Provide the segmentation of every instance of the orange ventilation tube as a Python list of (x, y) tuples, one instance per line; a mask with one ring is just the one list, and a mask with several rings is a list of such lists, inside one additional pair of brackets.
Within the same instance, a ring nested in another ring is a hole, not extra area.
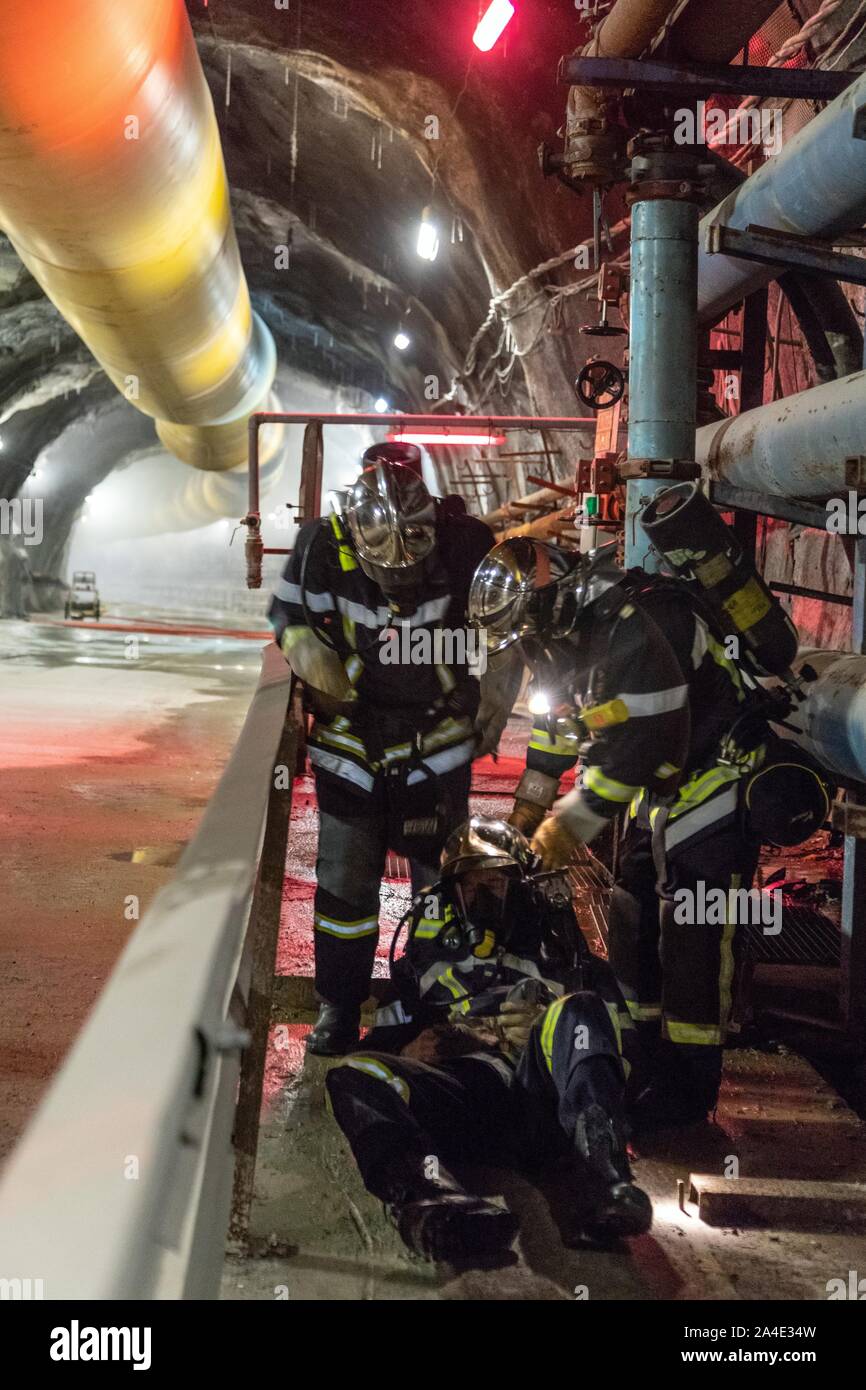
[(267, 404), (277, 365), (272, 335), (252, 309), (231, 219), (228, 187), (213, 107), (183, 0), (4, 0), (0, 9), (0, 223), (25, 265), (130, 403), (155, 419), (159, 436), (168, 451), (197, 468), (222, 472), (246, 464), (246, 417)]

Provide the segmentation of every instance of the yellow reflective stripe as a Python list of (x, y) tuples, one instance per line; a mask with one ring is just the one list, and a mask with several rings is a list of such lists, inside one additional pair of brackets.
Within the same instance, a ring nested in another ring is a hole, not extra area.
[(377, 1058), (354, 1054), (339, 1064), (362, 1072), (382, 1081), (396, 1091), (404, 1102), (408, 1102), (410, 1094), (410, 1088), (404, 1078), (398, 1076), (388, 1067)]
[(545, 731), (533, 730), (533, 735), (527, 747), (543, 753), (559, 756), (575, 757), (577, 752), (574, 737), (552, 736)]
[(550, 1005), (545, 1014), (541, 1026), (540, 1040), (543, 1054), (548, 1068), (552, 1075), (552, 1054), (555, 1031), (560, 1014), (569, 996), (565, 996)]
[(344, 613), (342, 617), (342, 622), (344, 637), (348, 645), (353, 648), (357, 647), (356, 638), (356, 622)]
[(618, 1007), (616, 1003), (604, 1001), (615, 1034), (618, 1052), (626, 1079), (630, 1076), (631, 1066), (623, 1055), (622, 1040), (622, 1026)]
[(283, 633), (280, 645), (282, 652), (288, 657), (291, 651), (298, 642), (309, 635), (309, 629), (305, 626), (292, 626), (286, 628)]
[(338, 549), (341, 569), (345, 571), (351, 571), (358, 567), (351, 547), (347, 544), (344, 531), (336, 514), (332, 514), (330, 519), (333, 532), (339, 543)]
[(338, 733), (328, 728), (315, 727), (311, 742), (319, 740), (340, 747), (346, 748), (357, 753), (361, 757), (366, 759), (366, 751), (364, 743), (356, 737), (348, 734)]
[(355, 939), (374, 934), (378, 931), (378, 918), (374, 916), (352, 921), (345, 921), (327, 917), (315, 911), (314, 916), (314, 929), (345, 939)]
[(681, 771), (679, 767), (669, 762), (664, 762), (655, 770), (655, 776), (662, 779), (666, 779), (675, 775)]
[(670, 1041), (676, 1043), (715, 1046), (721, 1046), (724, 1040), (722, 1029), (716, 1025), (698, 1025), (665, 1018), (662, 1027), (662, 1034)]
[(450, 717), (437, 725), (435, 729), (423, 737), (422, 744), (422, 750), (424, 754), (449, 745), (465, 740), (472, 730), (472, 724), (467, 716), (458, 721)]
[(679, 789), (676, 801), (669, 813), (669, 820), (674, 819), (704, 802), (717, 791), (731, 782), (739, 779), (743, 774), (744, 769), (739, 767), (715, 766), (708, 771), (694, 775)]
[[(720, 969), (719, 982), (720, 1028), (724, 1034), (732, 1008), (732, 983), (734, 972), (733, 941), (736, 927), (736, 914), (730, 911), (730, 896), (726, 894), (725, 905), (725, 922), (720, 945)], [(739, 889), (742, 879), (741, 873), (734, 873), (730, 877), (729, 891)]]
[(402, 744), (393, 746), (384, 750), (384, 761), (386, 765), (398, 761), (407, 759), (412, 754), (412, 744), (408, 742)]
[(632, 785), (625, 784), (605, 776), (597, 766), (589, 766), (585, 771), (582, 779), (583, 785), (586, 789), (606, 800), (618, 803), (629, 803), (640, 789)]
[(445, 694), (450, 694), (456, 687), (456, 679), (451, 671), (445, 665), (436, 665), (435, 670), (442, 689)]
[(743, 700), (745, 696), (741, 674), (735, 662), (727, 655), (723, 646), (707, 631), (706, 635), (707, 649), (714, 662), (728, 675), (737, 690), (738, 700)]
[(443, 927), (443, 921), (425, 918), (421, 918), (416, 925), (414, 935), (420, 939), (430, 939), (435, 938)]
[(460, 1000), (469, 994), (468, 989), (461, 984), (455, 977), (453, 971), (453, 967), (448, 967), (447, 970), (437, 977), (436, 983), (440, 984), (450, 992), (456, 1000)]
[(359, 655), (354, 653), (346, 659), (344, 665), (346, 674), (352, 686), (356, 685), (363, 671), (363, 662)]
[(636, 1021), (652, 1021), (661, 1018), (661, 1004), (641, 1004), (634, 1000), (626, 998), (625, 1001), (628, 1012), (631, 1018)]

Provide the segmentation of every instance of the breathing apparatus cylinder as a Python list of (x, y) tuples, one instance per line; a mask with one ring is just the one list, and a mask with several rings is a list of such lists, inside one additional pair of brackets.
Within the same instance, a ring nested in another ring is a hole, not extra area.
[(723, 634), (741, 638), (743, 655), (761, 673), (792, 680), (790, 670), (798, 651), (798, 635), (796, 627), (754, 567), (732, 531), (694, 481), (674, 485), (657, 492), (643, 511), (641, 525), (655, 548), (680, 577), (697, 583)]

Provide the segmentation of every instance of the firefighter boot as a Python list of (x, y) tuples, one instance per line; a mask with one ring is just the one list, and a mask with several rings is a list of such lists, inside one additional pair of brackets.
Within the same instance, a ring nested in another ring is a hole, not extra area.
[(466, 1192), (448, 1172), (438, 1167), (428, 1175), (429, 1159), (397, 1154), (388, 1160), (370, 1185), (385, 1203), (388, 1213), (404, 1243), (417, 1254), (431, 1261), (485, 1263), (505, 1255), (518, 1233), (518, 1219), (508, 1210)]
[(704, 1122), (716, 1106), (722, 1072), (722, 1049), (716, 1046), (673, 1044), (664, 1039), (656, 1061), (656, 1074), (631, 1105), (631, 1118), (635, 1134), (646, 1134), (660, 1128), (690, 1126)]
[(640, 1235), (649, 1231), (652, 1221), (652, 1207), (649, 1197), (633, 1181), (622, 1128), (598, 1103), (587, 1107), (578, 1118), (575, 1129), (575, 1145), (577, 1152), (589, 1169), (595, 1182), (591, 1210), (580, 1222), (583, 1234), (601, 1243), (608, 1243), (620, 1238)]
[(316, 1022), (307, 1039), (306, 1050), (310, 1053), (322, 1056), (341, 1056), (348, 1052), (359, 1043), (360, 1006), (350, 1006), (333, 1004), (325, 1001), (321, 1003)]

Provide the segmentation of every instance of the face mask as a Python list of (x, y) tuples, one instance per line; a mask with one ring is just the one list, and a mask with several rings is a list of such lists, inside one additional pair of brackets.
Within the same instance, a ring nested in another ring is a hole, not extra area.
[(507, 919), (506, 906), (512, 879), (510, 875), (500, 870), (490, 869), (467, 870), (455, 882), (455, 894), (461, 917), (479, 941), (488, 930), (501, 941), (505, 940)]

